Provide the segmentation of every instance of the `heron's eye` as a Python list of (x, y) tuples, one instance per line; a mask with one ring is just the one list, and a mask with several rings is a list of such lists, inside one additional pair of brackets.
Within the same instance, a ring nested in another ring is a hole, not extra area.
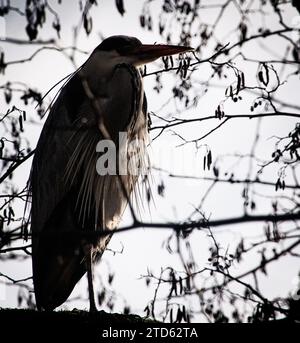
[(124, 45), (120, 47), (119, 47), (117, 51), (118, 51), (120, 55), (127, 55), (133, 52), (134, 52), (137, 47), (137, 46), (135, 43), (134, 45), (130, 44), (125, 44), (127, 45)]

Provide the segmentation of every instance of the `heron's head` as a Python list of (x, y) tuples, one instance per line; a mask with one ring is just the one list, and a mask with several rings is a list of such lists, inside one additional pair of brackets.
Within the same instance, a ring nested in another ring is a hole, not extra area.
[(142, 65), (153, 61), (160, 57), (167, 56), (192, 51), (194, 50), (190, 47), (172, 45), (150, 44), (142, 44), (141, 41), (134, 37), (118, 35), (119, 36), (112, 36), (104, 40), (94, 51), (103, 52), (103, 54), (107, 54), (110, 58), (115, 59), (119, 63), (129, 63), (135, 66)]

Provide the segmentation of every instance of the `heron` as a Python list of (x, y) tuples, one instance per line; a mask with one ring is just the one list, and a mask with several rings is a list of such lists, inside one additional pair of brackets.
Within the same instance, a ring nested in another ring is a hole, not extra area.
[[(109, 140), (118, 146), (118, 152), (125, 149), (125, 158), (128, 158), (127, 143), (132, 140), (146, 143), (148, 139), (147, 104), (140, 67), (160, 57), (189, 52), (192, 48), (184, 46), (155, 44), (143, 44), (136, 37), (122, 36), (111, 36), (103, 41), (96, 47), (87, 60), (63, 85), (57, 98), (52, 106), (39, 138), (32, 164), (30, 176), (32, 256), (33, 279), (37, 310), (52, 310), (65, 302), (80, 279), (87, 273), (90, 311), (96, 311), (93, 283), (93, 263), (99, 261), (114, 231), (118, 226), (131, 195), (138, 190), (137, 181), (139, 175), (121, 174), (114, 175), (98, 173), (95, 167), (99, 156), (96, 147), (101, 140)], [(100, 235), (80, 236), (82, 232), (107, 232), (111, 234)], [(126, 132), (126, 139), (120, 139), (120, 132)], [(142, 149), (142, 159), (147, 157), (146, 149)], [(139, 158), (136, 163), (142, 163)]]

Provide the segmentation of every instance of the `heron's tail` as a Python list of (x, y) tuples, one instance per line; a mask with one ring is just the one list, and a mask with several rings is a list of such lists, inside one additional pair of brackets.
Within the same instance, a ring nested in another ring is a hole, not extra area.
[(69, 192), (58, 204), (47, 221), (43, 223), (33, 220), (31, 226), (33, 235), (32, 240), (32, 255), (33, 277), (35, 294), (37, 307), (40, 309), (53, 309), (59, 306), (68, 298), (76, 284), (86, 272), (83, 250), (81, 246), (81, 239), (79, 235), (76, 235), (76, 231), (80, 230), (74, 211), (74, 195)]

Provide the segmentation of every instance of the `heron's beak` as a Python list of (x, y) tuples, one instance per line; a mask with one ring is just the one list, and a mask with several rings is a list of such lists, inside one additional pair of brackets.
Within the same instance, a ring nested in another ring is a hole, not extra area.
[(194, 51), (194, 49), (190, 47), (181, 46), (169, 45), (161, 45), (157, 44), (157, 45), (144, 44), (139, 47), (133, 52), (134, 54), (141, 63), (147, 63), (153, 61), (159, 57), (168, 56), (176, 54), (190, 52), (190, 51)]

